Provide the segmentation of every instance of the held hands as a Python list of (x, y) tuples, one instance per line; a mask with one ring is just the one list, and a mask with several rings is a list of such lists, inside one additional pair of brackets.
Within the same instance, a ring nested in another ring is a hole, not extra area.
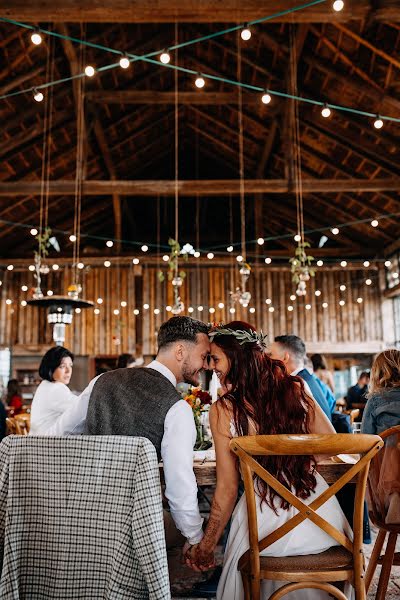
[(206, 547), (200, 543), (192, 546), (186, 542), (183, 548), (182, 552), (185, 564), (193, 570), (197, 572), (205, 571), (211, 569), (215, 567), (215, 563), (214, 550)]

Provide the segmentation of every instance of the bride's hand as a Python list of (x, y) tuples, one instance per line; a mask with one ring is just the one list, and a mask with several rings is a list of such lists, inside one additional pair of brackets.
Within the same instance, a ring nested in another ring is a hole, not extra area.
[(196, 545), (189, 549), (185, 556), (186, 560), (186, 565), (198, 572), (205, 571), (211, 569), (215, 567), (215, 560), (214, 551), (204, 547), (200, 544)]

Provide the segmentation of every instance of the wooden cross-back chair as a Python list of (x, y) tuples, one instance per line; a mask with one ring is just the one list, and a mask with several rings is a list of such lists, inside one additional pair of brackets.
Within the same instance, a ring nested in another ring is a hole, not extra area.
[(6, 417), (6, 427), (7, 435), (28, 435), (30, 428), (30, 415), (25, 413), (12, 417)]
[[(357, 600), (365, 600), (366, 594), (364, 580), (364, 559), (362, 551), (363, 511), (366, 485), (370, 461), (383, 446), (382, 438), (373, 435), (331, 434), (319, 435), (315, 434), (247, 436), (231, 439), (230, 449), (238, 456), (246, 493), (250, 548), (239, 560), (238, 568), (242, 576), (246, 600), (259, 600), (261, 580), (265, 579), (289, 582), (272, 594), (269, 600), (277, 600), (293, 590), (315, 588), (326, 591), (339, 600), (346, 600), (346, 596), (331, 582), (351, 582), (355, 589)], [(252, 457), (271, 455), (333, 455), (344, 454), (361, 454), (357, 463), (353, 465), (334, 483), (308, 505), (294, 495)], [(264, 557), (259, 554), (306, 519), (308, 519), (341, 544), (319, 554), (290, 557)], [(254, 491), (254, 478), (255, 474), (300, 512), (263, 539), (259, 540), (256, 505), (259, 500)], [(319, 508), (355, 477), (357, 477), (353, 525), (354, 537), (353, 541), (315, 512)]]
[[(389, 496), (393, 483), (398, 493), (400, 488), (400, 425), (389, 428), (380, 434), (385, 444), (385, 448), (372, 461), (368, 480), (369, 498), (369, 512), (371, 520), (379, 531), (368, 566), (366, 577), (366, 585), (367, 593), (378, 563), (382, 565), (382, 567), (375, 598), (379, 600), (385, 600), (392, 565), (400, 566), (400, 552), (395, 552), (397, 540), (400, 533), (400, 521), (387, 523), (387, 512), (390, 502)], [(380, 554), (387, 535), (389, 536), (385, 552), (381, 557)], [(388, 489), (384, 479), (390, 483)], [(399, 502), (399, 496), (393, 500)], [(389, 465), (389, 473), (385, 474)], [(399, 503), (397, 507), (399, 513), (400, 509)], [(400, 517), (400, 513), (395, 516)]]

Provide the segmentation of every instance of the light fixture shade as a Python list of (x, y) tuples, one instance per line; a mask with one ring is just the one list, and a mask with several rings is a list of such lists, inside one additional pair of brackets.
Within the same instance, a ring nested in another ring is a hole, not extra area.
[(53, 325), (53, 339), (56, 345), (63, 345), (65, 338), (65, 326), (72, 323), (74, 309), (79, 308), (90, 308), (94, 306), (93, 302), (62, 296), (52, 296), (33, 299), (27, 301), (28, 305), (47, 308), (48, 312), (47, 317), (48, 323)]

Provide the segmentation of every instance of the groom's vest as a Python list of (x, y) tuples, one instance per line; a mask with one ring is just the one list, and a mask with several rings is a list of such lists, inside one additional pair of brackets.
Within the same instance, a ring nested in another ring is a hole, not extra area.
[(155, 447), (159, 458), (161, 453), (161, 444), (164, 432), (164, 420), (170, 408), (181, 398), (170, 381), (157, 371), (150, 368), (123, 368), (105, 373), (99, 377), (94, 386), (90, 397), (86, 421), (86, 433), (93, 435), (108, 435), (141, 436), (149, 439)]

